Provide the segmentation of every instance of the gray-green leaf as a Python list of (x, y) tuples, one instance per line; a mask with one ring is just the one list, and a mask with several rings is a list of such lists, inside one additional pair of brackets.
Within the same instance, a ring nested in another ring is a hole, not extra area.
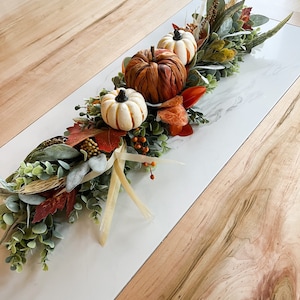
[(102, 153), (103, 154), (99, 154), (101, 155), (91, 157), (88, 161), (88, 163), (91, 169), (96, 172), (100, 174), (101, 174), (105, 171), (107, 164), (107, 162), (106, 155)]
[(64, 144), (54, 144), (52, 145), (47, 147), (41, 150), (38, 150), (32, 153), (29, 158), (26, 159), (29, 161), (54, 161), (60, 159), (60, 160), (65, 159), (71, 159), (75, 158), (80, 155), (80, 152), (78, 151), (74, 148), (68, 145)]
[(12, 225), (14, 221), (14, 217), (13, 217), (12, 213), (5, 213), (3, 216), (3, 220), (6, 224), (10, 226)]
[(27, 204), (34, 205), (38, 205), (44, 201), (45, 199), (46, 198), (39, 195), (35, 194), (30, 195), (20, 194), (19, 195), (19, 199), (25, 203)]
[(71, 192), (74, 188), (80, 184), (83, 178), (88, 172), (90, 169), (88, 162), (84, 162), (79, 164), (78, 165), (71, 169), (67, 177), (66, 182), (66, 190), (67, 192)]
[(250, 20), (251, 20), (253, 24), (252, 23), (252, 27), (257, 27), (262, 25), (268, 22), (269, 20), (269, 18), (263, 15), (256, 14), (252, 14), (251, 16), (250, 14)]
[(41, 222), (42, 223), (38, 223), (32, 227), (32, 232), (36, 234), (42, 234), (46, 232), (47, 231), (47, 227), (45, 223)]
[(19, 202), (18, 204), (19, 198), (17, 195), (12, 195), (8, 197), (7, 197), (5, 201), (5, 204), (8, 209), (12, 212), (13, 212), (17, 213), (20, 209)]
[(29, 248), (34, 249), (36, 246), (36, 242), (37, 241), (33, 240), (29, 242), (28, 241), (27, 245)]
[(232, 27), (233, 22), (232, 18), (229, 18), (225, 20), (224, 21), (220, 27), (218, 31), (218, 34), (220, 37), (221, 38), (226, 35), (228, 34)]

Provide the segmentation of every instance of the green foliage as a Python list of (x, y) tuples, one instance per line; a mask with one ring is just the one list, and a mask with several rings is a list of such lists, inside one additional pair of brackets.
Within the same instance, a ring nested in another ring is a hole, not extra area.
[(8, 186), (16, 191), (20, 190), (24, 185), (27, 185), (35, 180), (47, 180), (52, 176), (56, 176), (59, 178), (65, 176), (70, 168), (70, 165), (66, 162), (60, 160), (55, 162), (43, 161), (36, 161), (32, 163), (23, 161), (20, 165), (16, 172), (8, 180)]
[(197, 125), (209, 123), (209, 121), (204, 117), (203, 113), (200, 112), (192, 108), (189, 108), (187, 112), (188, 112), (189, 122), (191, 124), (195, 124)]
[(253, 48), (261, 44), (273, 36), (288, 22), (292, 15), (292, 13), (289, 15), (279, 23), (273, 28), (264, 33), (260, 34), (252, 40), (245, 45), (246, 49), (246, 51), (244, 52), (250, 53)]
[(26, 258), (29, 252), (36, 251), (40, 251), (40, 261), (42, 265), (42, 269), (46, 271), (48, 267), (47, 263), (49, 254), (53, 251), (56, 245), (56, 241), (62, 237), (56, 230), (56, 225), (53, 216), (49, 215), (45, 220), (39, 223), (33, 225), (29, 227), (23, 222), (19, 222), (17, 226), (11, 236), (5, 244), (8, 251), (9, 251), (9, 255), (6, 259), (6, 261), (10, 266), (11, 270), (19, 272), (23, 271), (23, 267), (26, 262)]
[[(169, 150), (168, 144), (167, 146), (168, 134), (166, 124), (156, 120), (156, 116), (150, 112), (148, 115), (147, 120), (143, 122), (139, 128), (131, 130), (128, 134), (127, 144), (135, 148), (135, 144), (131, 141), (133, 137), (145, 137), (146, 139), (145, 146), (149, 147), (149, 151), (147, 152), (147, 156), (155, 157), (159, 157), (163, 154)], [(142, 149), (137, 149), (137, 153), (142, 153)]]

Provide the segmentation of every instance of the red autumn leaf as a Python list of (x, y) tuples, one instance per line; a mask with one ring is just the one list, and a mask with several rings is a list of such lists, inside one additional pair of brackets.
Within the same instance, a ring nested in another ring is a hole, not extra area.
[(70, 193), (64, 192), (56, 196), (53, 196), (47, 199), (40, 204), (36, 207), (35, 214), (32, 222), (35, 223), (39, 222), (44, 219), (50, 214), (54, 214), (59, 210), (63, 210), (67, 203), (67, 216), (70, 216), (69, 215), (72, 210), (74, 206), (75, 202), (76, 191), (74, 190)]
[(158, 110), (157, 114), (161, 120), (163, 122), (172, 125), (183, 126), (187, 124), (188, 122), (188, 118), (187, 113), (183, 106), (181, 105), (177, 105), (175, 106), (166, 108)]
[(50, 214), (54, 214), (57, 210), (62, 210), (65, 206), (66, 201), (65, 192), (61, 194), (47, 199), (37, 206), (36, 209), (34, 217), (32, 222), (35, 223), (39, 222), (44, 219)]
[(189, 123), (187, 124), (184, 126), (183, 125), (181, 132), (177, 135), (182, 136), (188, 136), (192, 134), (193, 134), (193, 129), (192, 127)]
[(242, 14), (241, 12), (240, 21), (241, 19), (244, 23), (242, 27), (243, 29), (248, 30), (252, 30), (251, 23), (249, 22), (250, 20), (250, 16), (252, 8), (250, 7), (246, 7), (242, 9)]
[(84, 140), (88, 138), (97, 135), (100, 131), (101, 133), (102, 129), (92, 128), (91, 129), (87, 128), (81, 128), (79, 124), (75, 122), (74, 126), (67, 128), (67, 129), (69, 132), (69, 134), (66, 144), (73, 147), (78, 144)]
[(206, 87), (202, 86), (196, 86), (185, 89), (181, 94), (181, 95), (183, 98), (183, 105), (185, 109), (187, 109), (195, 105), (199, 100), (206, 92)]
[(173, 136), (179, 135), (180, 136), (188, 136), (192, 134), (193, 134), (193, 129), (192, 127), (189, 123), (183, 126), (171, 125), (170, 124), (169, 129), (170, 135)]
[(126, 135), (126, 131), (117, 130), (110, 128), (106, 129), (102, 129), (96, 136), (95, 134), (95, 139), (97, 143), (100, 150), (105, 152), (110, 153), (116, 149), (119, 145), (121, 137)]

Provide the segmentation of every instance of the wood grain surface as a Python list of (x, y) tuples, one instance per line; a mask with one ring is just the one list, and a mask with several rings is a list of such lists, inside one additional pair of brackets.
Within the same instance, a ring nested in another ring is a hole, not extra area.
[(133, 0), (101, 0), (79, 1), (67, 0), (62, 1), (56, 0), (48, 2), (41, 0), (30, 1), (20, 0), (13, 0), (9, 1), (1, 1), (0, 6), (0, 121), (7, 130), (1, 131), (0, 140), (0, 147), (21, 131), (32, 123), (96, 74), (152, 31), (187, 4), (190, 0), (162, 1), (154, 0), (141, 2)]
[[(300, 221), (300, 77), (222, 170), (132, 279), (117, 298), (117, 300), (130, 299), (256, 299), (300, 299), (300, 237), (299, 233)], [(257, 11), (279, 20), (294, 10), (294, 13), (290, 23), (300, 26), (300, 1), (277, 1), (270, 11), (269, 1), (250, 1), (246, 3), (254, 6)]]
[(189, 210), (127, 286), (117, 299), (271, 299), (300, 299), (300, 238), (299, 234), (300, 222), (300, 97), (300, 78), (289, 91), (237, 152)]

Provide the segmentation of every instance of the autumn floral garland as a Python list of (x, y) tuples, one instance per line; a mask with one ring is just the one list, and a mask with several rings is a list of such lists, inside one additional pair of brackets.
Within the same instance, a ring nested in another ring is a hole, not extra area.
[[(168, 137), (176, 135), (185, 136), (193, 133), (193, 124), (203, 124), (207, 122), (202, 113), (195, 109), (195, 105), (202, 95), (213, 90), (220, 79), (237, 72), (239, 63), (245, 54), (250, 53), (253, 48), (272, 36), (289, 20), (289, 16), (272, 29), (261, 34), (258, 27), (268, 21), (267, 17), (259, 15), (251, 15), (251, 8), (244, 7), (244, 1), (231, 1), (227, 6), (223, 0), (207, 0), (205, 12), (192, 15), (192, 22), (182, 27), (173, 24), (173, 32), (163, 37), (156, 47), (141, 51), (132, 57), (123, 59), (122, 72), (112, 79), (115, 86), (115, 91), (102, 90), (98, 96), (86, 100), (85, 105), (75, 107), (80, 112), (73, 126), (68, 128), (64, 136), (55, 137), (43, 142), (26, 157), (16, 172), (1, 182), (0, 226), (4, 231), (0, 244), (4, 244), (9, 252), (6, 262), (10, 264), (11, 270), (21, 271), (30, 252), (39, 246), (42, 268), (47, 271), (48, 255), (54, 250), (57, 240), (63, 236), (57, 231), (57, 224), (66, 221), (74, 223), (84, 208), (90, 211), (90, 216), (100, 227), (100, 244), (104, 245), (107, 239), (114, 209), (121, 185), (146, 217), (151, 217), (150, 213), (134, 192), (126, 177), (127, 172), (142, 169), (150, 172), (150, 178), (154, 179), (153, 169), (158, 162), (165, 162), (161, 155), (169, 150)], [(120, 107), (124, 108), (126, 103), (126, 111), (119, 120)], [(132, 123), (131, 127), (126, 127), (128, 123), (128, 110)], [(108, 112), (116, 103), (117, 107), (113, 112)], [(102, 204), (105, 200), (105, 210), (102, 216)], [(111, 103), (105, 108), (105, 102)], [(155, 84), (156, 77), (160, 80)]]

